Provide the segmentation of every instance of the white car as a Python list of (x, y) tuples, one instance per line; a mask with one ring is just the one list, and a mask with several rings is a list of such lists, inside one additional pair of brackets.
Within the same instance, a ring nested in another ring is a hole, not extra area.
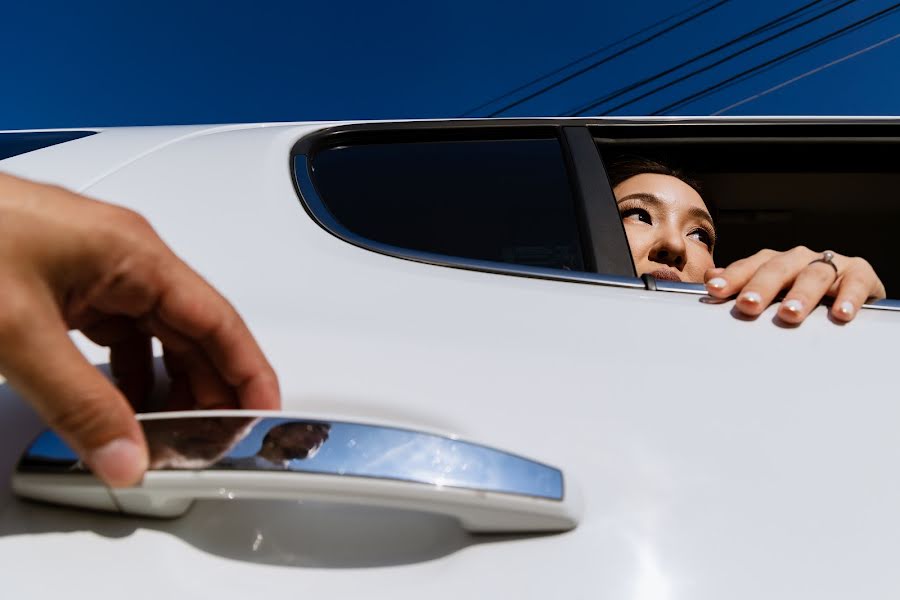
[[(354, 484), (318, 496), (298, 494), (204, 493), (185, 514), (169, 519), (99, 512), (18, 498), (9, 486), (19, 459), (44, 426), (8, 385), (0, 398), (0, 553), (3, 598), (363, 597), (388, 598), (621, 598), (626, 599), (894, 598), (900, 588), (900, 404), (896, 395), (895, 350), (900, 333), (900, 304), (887, 300), (868, 306), (848, 325), (838, 325), (821, 305), (797, 328), (774, 320), (777, 304), (752, 321), (733, 315), (733, 302), (711, 303), (700, 285), (636, 277), (603, 160), (616, 152), (672, 156), (696, 173), (719, 206), (720, 264), (762, 248), (803, 244), (867, 257), (893, 294), (900, 282), (893, 246), (900, 209), (900, 121), (888, 119), (540, 119), (530, 120), (230, 125), (0, 133), (0, 170), (59, 185), (142, 212), (171, 247), (233, 302), (279, 374), (285, 410), (315, 423), (345, 423), (407, 431), (506, 452), (560, 472), (564, 493), (536, 498), (505, 522), (504, 494), (434, 481), (374, 488), (350, 473), (322, 476)], [(465, 521), (478, 497), (491, 502), (485, 527)], [(80, 347), (98, 365), (107, 361), (105, 351), (77, 336)]]

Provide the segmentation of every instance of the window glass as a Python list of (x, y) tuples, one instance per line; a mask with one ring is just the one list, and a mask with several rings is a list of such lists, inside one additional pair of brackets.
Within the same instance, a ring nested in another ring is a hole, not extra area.
[(449, 256), (559, 269), (584, 270), (573, 196), (559, 142), (555, 139), (518, 139), (360, 144), (330, 148), (316, 153), (312, 159), (312, 177), (321, 198), (338, 222), (356, 235), (391, 246)]
[(92, 135), (97, 132), (83, 131), (59, 131), (55, 132), (12, 132), (0, 133), (0, 160), (6, 159), (15, 156), (61, 143)]
[[(900, 266), (889, 249), (900, 214), (897, 191), (900, 187), (900, 171), (896, 159), (900, 144), (891, 139), (858, 137), (843, 139), (829, 135), (834, 127), (821, 127), (808, 132), (806, 138), (781, 138), (771, 143), (761, 139), (767, 130), (761, 127), (752, 129), (759, 136), (752, 138), (662, 139), (662, 134), (646, 131), (642, 134), (655, 139), (614, 139), (610, 130), (597, 142), (613, 183), (628, 171), (621, 168), (634, 160), (647, 160), (678, 171), (680, 177), (692, 181), (713, 217), (716, 237), (713, 259), (717, 266), (725, 266), (765, 248), (784, 250), (803, 245), (818, 251), (829, 249), (850, 256), (861, 256), (870, 262), (884, 283), (890, 297), (896, 297), (900, 282)], [(637, 248), (636, 262), (648, 253), (649, 244)], [(640, 225), (626, 223), (626, 232), (640, 229)], [(642, 219), (640, 215), (624, 214), (625, 219)], [(813, 134), (828, 137), (818, 142)], [(866, 133), (890, 134), (890, 130)], [(720, 132), (716, 129), (705, 135), (712, 136)]]

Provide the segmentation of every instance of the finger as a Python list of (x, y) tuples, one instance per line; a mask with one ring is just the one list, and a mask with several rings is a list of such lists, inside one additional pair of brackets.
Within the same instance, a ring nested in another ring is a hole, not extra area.
[(170, 411), (191, 410), (194, 405), (186, 368), (178, 359), (164, 344), (162, 348), (163, 352), (162, 358), (169, 378), (169, 383), (167, 393), (159, 410)]
[(781, 291), (793, 283), (797, 276), (809, 263), (816, 255), (806, 248), (799, 247), (783, 253), (778, 253), (759, 267), (741, 289), (736, 300), (736, 308), (747, 315), (758, 315), (764, 311)]
[(211, 410), (212, 409), (234, 409), (240, 407), (235, 390), (223, 380), (218, 372), (211, 364), (203, 353), (199, 349), (189, 354), (178, 356), (186, 365), (192, 404), (191, 408)]
[(98, 320), (88, 327), (84, 327), (80, 330), (90, 339), (96, 343), (110, 348), (110, 363), (112, 374), (116, 384), (137, 411), (145, 407), (153, 389), (154, 377), (151, 337), (139, 329), (133, 319), (114, 316)]
[(863, 276), (851, 274), (846, 274), (840, 288), (834, 303), (831, 309), (831, 313), (834, 318), (843, 322), (848, 322), (852, 320), (869, 296), (869, 283)]
[(794, 324), (800, 324), (828, 292), (838, 276), (835, 268), (828, 264), (821, 262), (812, 262), (803, 268), (797, 276), (791, 288), (787, 293), (778, 310), (778, 316), (786, 322)]
[[(161, 340), (164, 348), (164, 360), (175, 385), (170, 392), (181, 395), (181, 397), (172, 397), (169, 403), (173, 404), (177, 401), (181, 408), (220, 409), (239, 407), (236, 391), (221, 376), (211, 363), (203, 350), (196, 344), (157, 319), (149, 318), (144, 321), (145, 327)], [(185, 387), (183, 381), (188, 381), (189, 398), (184, 398)]]
[(727, 298), (736, 294), (741, 290), (761, 266), (780, 253), (768, 249), (762, 250), (751, 256), (734, 262), (723, 269), (709, 269), (705, 276), (707, 291), (711, 296), (718, 298)]
[(139, 481), (148, 464), (147, 451), (142, 432), (126, 399), (99, 371), (88, 363), (71, 340), (61, 319), (43, 318), (29, 318), (12, 325), (7, 323), (0, 328), (0, 344), (4, 350), (0, 359), (3, 372), (11, 382), (35, 408), (39, 414), (78, 454), (96, 475), (109, 485), (117, 487), (132, 485)]
[(704, 274), (704, 281), (708, 281), (713, 278), (720, 275), (725, 272), (725, 268), (719, 267), (714, 267), (707, 270)]
[(150, 336), (132, 335), (110, 346), (110, 363), (112, 374), (117, 385), (135, 409), (140, 410), (147, 405), (153, 389), (154, 379), (152, 343)]
[(194, 342), (203, 349), (210, 362), (225, 382), (236, 389), (240, 406), (245, 408), (276, 409), (280, 407), (280, 394), (276, 375), (244, 322), (232, 306), (219, 294), (195, 273), (182, 263), (181, 267), (170, 271), (168, 279), (156, 307), (156, 313), (161, 321), (171, 329)]
[(106, 312), (123, 313), (136, 317), (152, 314), (202, 349), (225, 382), (236, 389), (242, 406), (248, 408), (275, 409), (280, 406), (280, 394), (276, 375), (244, 322), (229, 302), (165, 246), (145, 220), (135, 213), (127, 213), (106, 244), (94, 251), (109, 254), (109, 244), (116, 245), (121, 257), (106, 277), (104, 286), (93, 289), (88, 304)]
[(191, 410), (195, 408), (191, 386), (189, 378), (185, 375), (181, 375), (171, 378), (168, 393), (159, 410), (168, 411), (182, 411)]
[(855, 264), (848, 268), (841, 278), (831, 313), (834, 318), (843, 322), (849, 322), (854, 318), (864, 303), (870, 298), (883, 298), (885, 294), (884, 286), (867, 261), (862, 261), (862, 264)]

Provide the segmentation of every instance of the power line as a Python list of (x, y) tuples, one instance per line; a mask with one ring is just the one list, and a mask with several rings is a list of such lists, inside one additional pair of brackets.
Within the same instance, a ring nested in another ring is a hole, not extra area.
[(655, 111), (650, 115), (660, 115), (706, 96), (749, 77), (757, 72), (795, 57), (852, 31), (866, 26), (883, 18), (900, 8), (899, 2), (815, 40), (790, 51), (730, 77), (726, 79), (665, 106)]
[(599, 66), (617, 58), (657, 38), (722, 6), (732, 0), (720, 0), (714, 4), (700, 11), (665, 28), (652, 36), (647, 37), (612, 54), (590, 64), (559, 80), (545, 86), (540, 89), (489, 114), (488, 117), (495, 117), (540, 95), (590, 71)]
[(702, 0), (684, 9), (641, 29), (627, 36), (573, 60), (568, 63), (517, 87), (503, 94), (465, 111), (460, 117), (466, 117), (479, 110), (514, 95), (519, 92), (569, 69), (574, 66), (628, 41), (640, 35), (656, 28), (715, 0)]
[(732, 53), (720, 59), (643, 93), (604, 111), (602, 115), (607, 115), (624, 108), (707, 71), (708, 71), (779, 38), (784, 36), (838, 11), (859, 0), (847, 0), (842, 3), (781, 31)]
[(900, 38), (900, 33), (898, 33), (860, 50), (858, 50), (810, 70), (776, 85), (723, 108), (711, 114), (712, 116), (720, 115), (732, 109), (762, 97), (831, 67), (859, 56), (895, 40)]
[(790, 20), (795, 16), (824, 1), (825, 0), (814, 0), (765, 24), (728, 41), (712, 49), (697, 55), (674, 66), (621, 88), (602, 97), (596, 98), (578, 108), (569, 109), (562, 114), (568, 116), (577, 116), (619, 97), (627, 93), (668, 75), (733, 45), (750, 38)]

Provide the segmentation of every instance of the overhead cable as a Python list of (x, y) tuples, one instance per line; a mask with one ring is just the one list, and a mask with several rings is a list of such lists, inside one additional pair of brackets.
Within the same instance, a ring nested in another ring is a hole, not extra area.
[(840, 4), (754, 43), (732, 53), (722, 58), (667, 82), (648, 91), (631, 98), (626, 101), (604, 110), (601, 114), (607, 115), (654, 95), (662, 91), (715, 68), (766, 44), (822, 19), (858, 1), (859, 0), (846, 0)]
[(715, 0), (703, 0), (641, 29), (627, 36), (584, 55), (570, 62), (498, 96), (469, 109), (461, 114), (460, 118), (469, 116), (486, 107), (505, 99), (563, 72), (574, 66), (624, 43), (640, 35), (656, 28)]
[(664, 35), (726, 4), (732, 0), (720, 0), (696, 13), (669, 26), (658, 32), (599, 60), (595, 61), (584, 67), (552, 83), (547, 85), (532, 93), (511, 103), (505, 105), (489, 114), (488, 117), (496, 117), (507, 111), (524, 103), (584, 74)]
[(580, 115), (645, 85), (664, 77), (698, 61), (708, 57), (734, 45), (780, 25), (791, 20), (791, 18), (806, 11), (814, 6), (823, 2), (825, 0), (814, 0), (806, 4), (739, 36), (682, 62), (676, 65), (614, 91), (606, 95), (592, 100), (579, 108), (572, 108), (561, 113), (566, 116), (576, 116)]
[(888, 16), (900, 7), (900, 3), (896, 3), (888, 7), (815, 40), (739, 73), (697, 92), (693, 93), (654, 111), (651, 115), (661, 115), (699, 99), (752, 76), (760, 71), (789, 60), (819, 46), (829, 42), (855, 30), (865, 27)]
[(767, 95), (817, 73), (866, 53), (900, 38), (900, 33), (897, 33), (865, 48), (858, 50), (798, 75), (760, 92), (725, 107), (711, 114), (713, 116), (721, 115), (728, 111)]

